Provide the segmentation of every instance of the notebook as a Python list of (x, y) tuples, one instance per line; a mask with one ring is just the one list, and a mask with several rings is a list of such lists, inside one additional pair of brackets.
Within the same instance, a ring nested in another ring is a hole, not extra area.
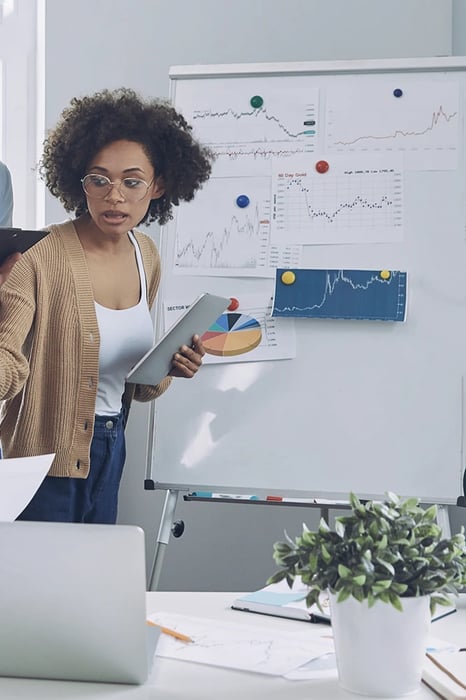
[(301, 581), (297, 576), (291, 589), (285, 580), (267, 586), (252, 593), (246, 594), (233, 601), (232, 609), (305, 621), (319, 623), (330, 624), (330, 609), (327, 595), (320, 595), (320, 601), (322, 611), (315, 605), (308, 609), (305, 599), (308, 591)]
[(429, 686), (442, 698), (446, 700), (461, 700), (466, 699), (466, 651), (462, 650), (455, 651), (438, 651), (440, 652), (429, 651), (426, 656), (422, 677), (425, 684)]
[(20, 522), (0, 523), (0, 676), (139, 684), (147, 680), (160, 630), (146, 624), (146, 585), (144, 532), (137, 526)]
[(157, 385), (163, 378), (167, 376), (171, 368), (173, 355), (177, 352), (182, 345), (191, 346), (193, 335), (197, 334), (201, 337), (209, 327), (218, 319), (231, 303), (231, 299), (214, 295), (208, 293), (204, 293), (199, 296), (163, 336), (141, 359), (126, 376), (126, 382), (145, 384), (153, 386)]
[[(328, 596), (323, 592), (319, 597), (322, 612), (316, 604), (308, 608), (306, 604), (307, 587), (303, 585), (299, 576), (294, 581), (291, 589), (285, 579), (277, 583), (271, 584), (263, 588), (236, 598), (231, 605), (232, 609), (237, 610), (318, 623), (331, 624), (331, 616)], [(447, 607), (438, 605), (432, 618), (432, 622), (457, 611), (456, 607), (453, 603)]]

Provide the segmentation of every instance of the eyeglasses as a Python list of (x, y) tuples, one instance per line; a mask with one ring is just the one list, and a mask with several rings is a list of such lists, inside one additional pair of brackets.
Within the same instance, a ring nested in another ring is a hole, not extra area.
[(128, 202), (135, 202), (144, 199), (153, 180), (149, 184), (140, 178), (128, 177), (121, 180), (119, 185), (103, 175), (93, 174), (87, 174), (81, 181), (84, 192), (91, 198), (102, 199), (108, 196), (114, 187), (117, 186), (119, 192)]

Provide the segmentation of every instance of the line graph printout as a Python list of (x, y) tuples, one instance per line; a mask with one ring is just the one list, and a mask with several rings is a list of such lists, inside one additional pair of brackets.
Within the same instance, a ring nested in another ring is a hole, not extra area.
[(173, 613), (161, 612), (150, 616), (151, 621), (181, 632), (191, 637), (193, 643), (187, 644), (167, 635), (161, 635), (156, 652), (157, 656), (270, 675), (282, 675), (293, 670), (315, 658), (334, 651), (333, 641), (322, 634), (317, 624), (312, 631), (307, 625), (305, 630), (288, 633), (279, 630), (275, 632), (259, 627), (209, 619), (178, 615)]
[[(263, 177), (238, 178), (212, 178), (196, 196), (192, 202), (180, 204), (176, 220), (174, 259), (174, 273), (188, 275), (273, 277), (276, 266), (298, 266), (302, 251), (299, 245), (288, 245), (287, 241), (273, 246), (270, 240), (270, 179)], [(247, 206), (238, 206), (238, 197), (247, 199)]]
[[(220, 318), (220, 322), (213, 324), (203, 339), (206, 344), (215, 334), (217, 341), (212, 344), (219, 349), (215, 355), (208, 350), (203, 358), (203, 364), (222, 364), (244, 362), (251, 362), (290, 359), (296, 357), (296, 335), (293, 321), (285, 321), (281, 319), (272, 317), (272, 299), (271, 295), (253, 294), (243, 294), (239, 297), (240, 305), (234, 315), (226, 311)], [(164, 301), (164, 327), (168, 329), (190, 305), (190, 300), (183, 299)], [(249, 337), (259, 330), (260, 343), (251, 342), (251, 349), (246, 349)], [(222, 348), (235, 347), (239, 350), (231, 353), (227, 351), (222, 352)], [(227, 321), (229, 316), (238, 317), (233, 324)], [(246, 345), (241, 350), (242, 336), (246, 338)]]
[(176, 104), (193, 127), (196, 137), (213, 151), (216, 157), (216, 169), (225, 170), (222, 174), (228, 174), (228, 166), (238, 160), (247, 166), (249, 172), (267, 172), (268, 162), (272, 158), (284, 159), (313, 151), (319, 134), (318, 111), (319, 88), (311, 87), (304, 76), (290, 77), (285, 84), (277, 78), (269, 77), (184, 81), (177, 85)]
[(326, 94), (327, 123), (326, 128), (326, 146), (328, 152), (404, 152), (406, 169), (427, 169), (434, 170), (457, 168), (461, 118), (459, 102), (459, 86), (456, 82), (426, 81), (408, 82), (406, 78), (399, 77), (384, 81), (378, 80), (353, 81), (351, 85), (342, 85), (328, 88)]
[(271, 239), (276, 244), (292, 243), (311, 244), (344, 244), (394, 242), (402, 240), (403, 230), (403, 179), (401, 163), (401, 156), (381, 156), (361, 155), (352, 158), (334, 155), (327, 158), (328, 170), (321, 174), (308, 162), (290, 161), (285, 168), (275, 167), (272, 179), (272, 202)]
[(285, 270), (277, 270), (272, 314), (275, 316), (394, 321), (404, 321), (406, 316), (407, 276), (406, 272), (387, 270), (338, 270), (302, 269), (295, 271), (295, 282), (291, 284), (283, 284), (281, 276)]

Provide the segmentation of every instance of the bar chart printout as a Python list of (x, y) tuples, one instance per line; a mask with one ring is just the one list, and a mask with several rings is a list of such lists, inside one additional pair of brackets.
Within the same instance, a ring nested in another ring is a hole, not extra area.
[[(276, 274), (272, 316), (393, 321), (405, 321), (406, 312), (407, 273), (393, 270), (355, 270), (321, 269), (301, 269), (292, 271), (278, 268)], [(290, 284), (290, 272), (293, 276)]]

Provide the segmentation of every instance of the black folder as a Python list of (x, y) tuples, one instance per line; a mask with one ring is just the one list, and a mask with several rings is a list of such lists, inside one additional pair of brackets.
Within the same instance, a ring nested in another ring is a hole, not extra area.
[(0, 265), (12, 254), (16, 252), (24, 253), (31, 247), (48, 235), (49, 231), (43, 230), (29, 230), (18, 228), (0, 227)]

